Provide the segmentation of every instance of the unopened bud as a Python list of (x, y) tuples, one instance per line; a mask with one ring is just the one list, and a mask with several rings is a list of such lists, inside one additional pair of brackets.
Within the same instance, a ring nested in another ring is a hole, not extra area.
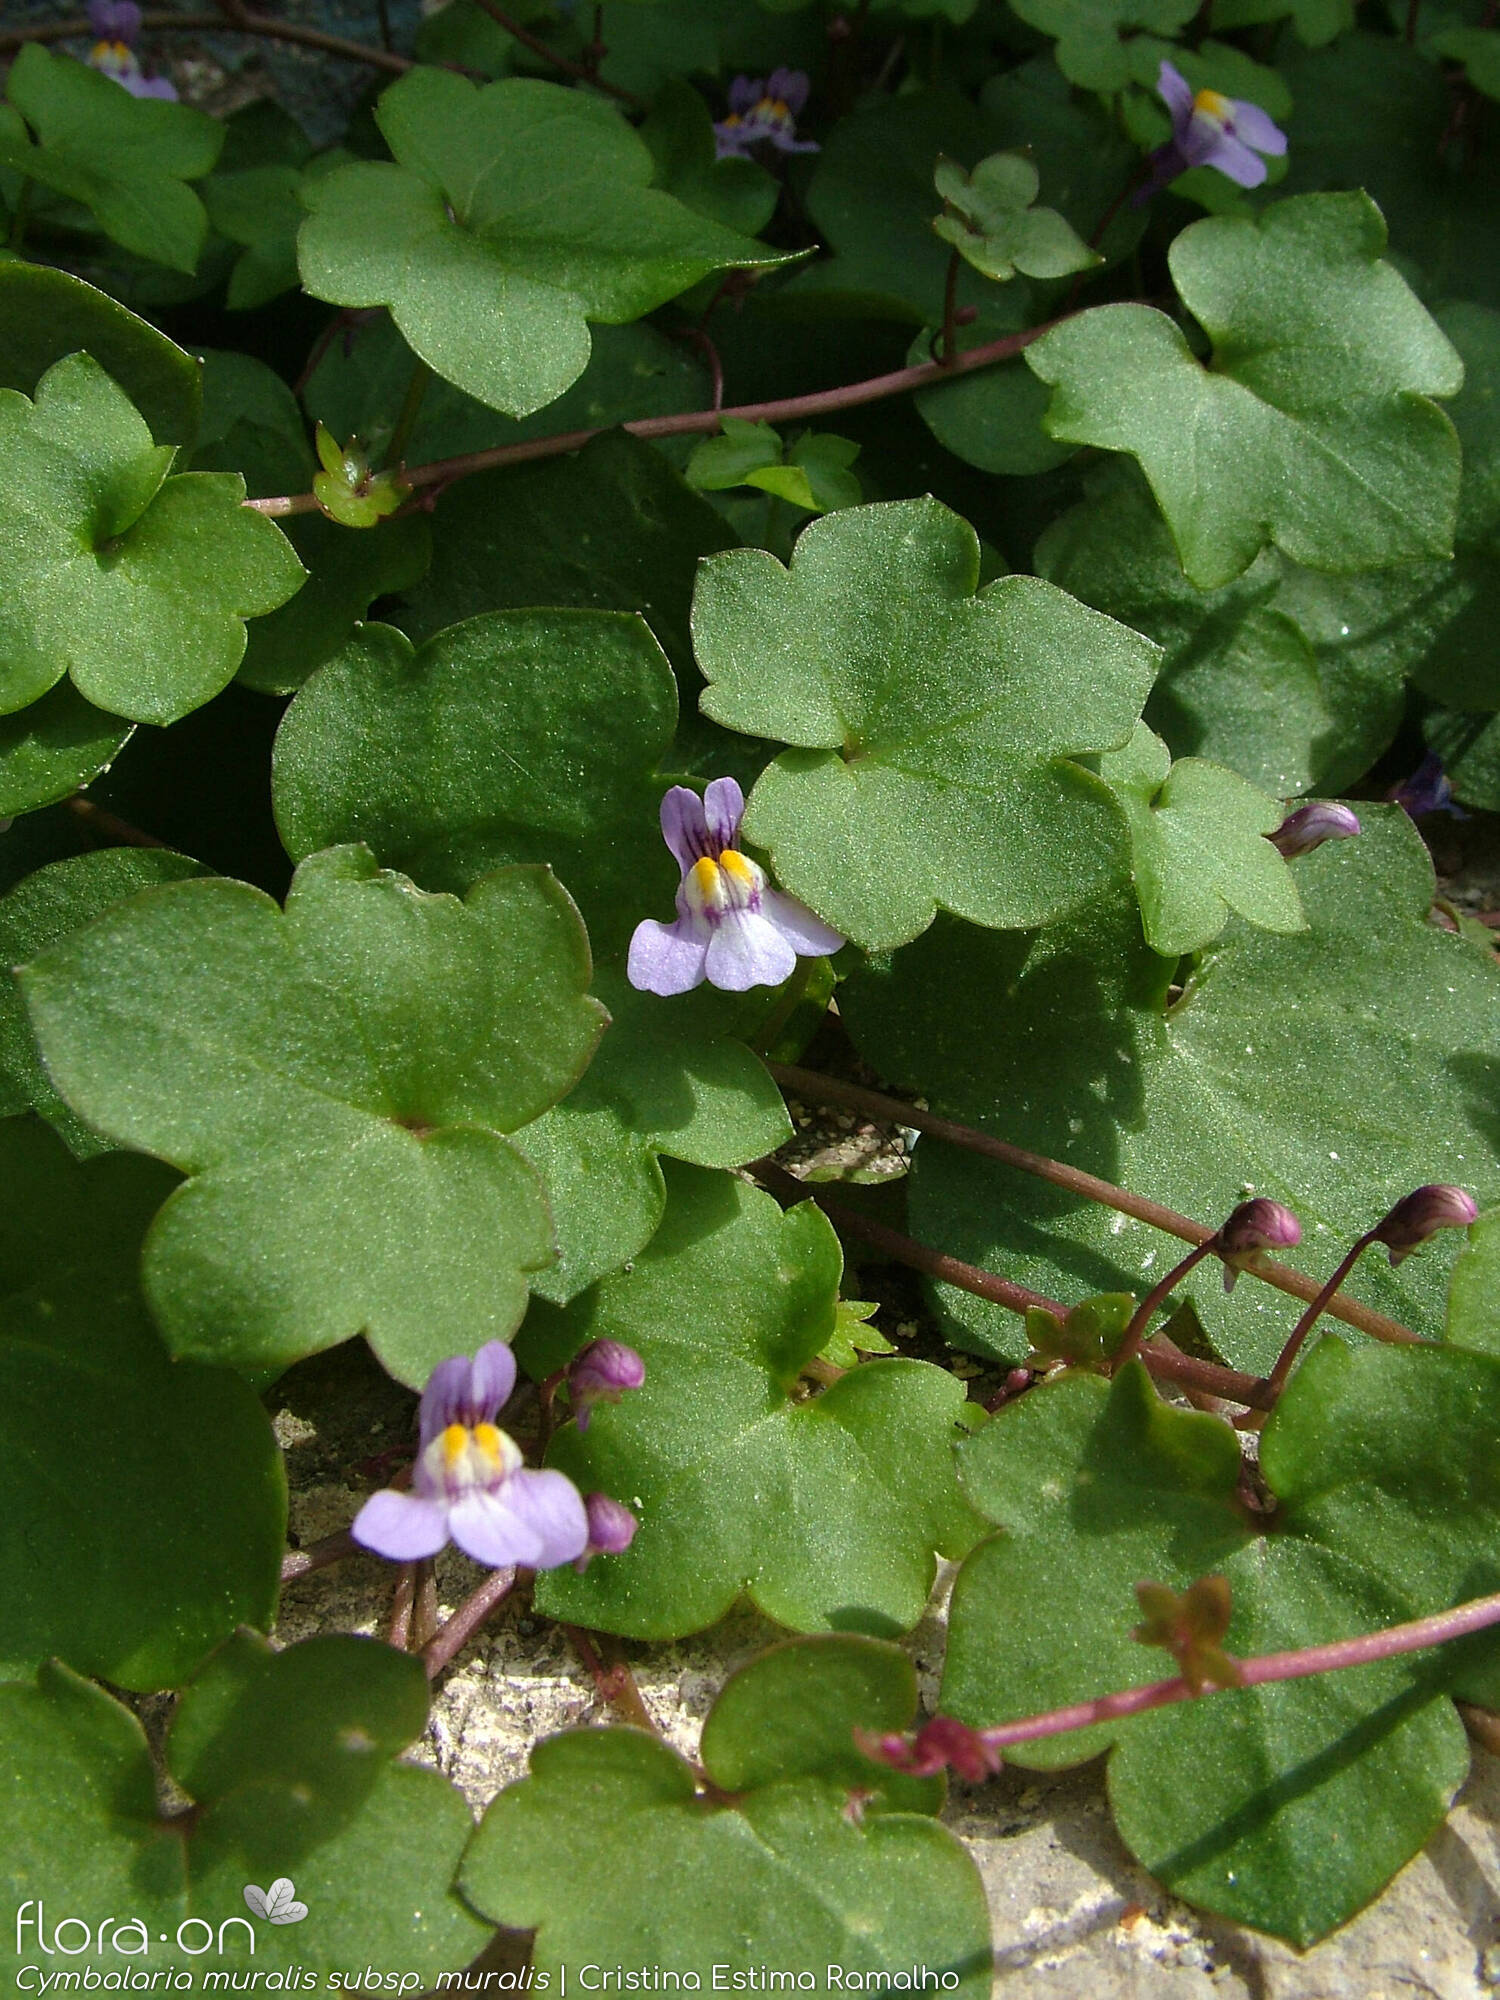
[(592, 1405), (601, 1401), (617, 1403), (625, 1391), (639, 1388), (645, 1380), (645, 1363), (634, 1349), (614, 1340), (602, 1339), (591, 1343), (579, 1353), (569, 1367), (567, 1377), (570, 1398), (580, 1432), (587, 1430)]
[(1337, 801), (1313, 801), (1300, 806), (1286, 817), (1277, 831), (1268, 836), (1271, 843), (1288, 860), (1307, 854), (1328, 840), (1355, 836), (1361, 833), (1361, 823), (1351, 808)]
[(581, 1574), (595, 1555), (623, 1553), (630, 1546), (638, 1527), (637, 1519), (626, 1506), (605, 1494), (597, 1492), (586, 1497), (585, 1506), (588, 1531), (587, 1546), (575, 1562), (575, 1567)]
[(1254, 1198), (1237, 1206), (1219, 1231), (1217, 1248), (1224, 1265), (1224, 1285), (1226, 1292), (1231, 1291), (1240, 1271), (1259, 1269), (1267, 1251), (1293, 1247), (1301, 1240), (1301, 1229), (1297, 1218), (1285, 1205), (1268, 1198)]
[(1454, 801), (1452, 787), (1438, 755), (1429, 751), (1412, 774), (1387, 792), (1387, 798), (1398, 804), (1415, 820), (1436, 812), (1443, 812), (1461, 820), (1469, 817)]
[(1372, 1233), (1373, 1239), (1388, 1247), (1390, 1264), (1395, 1266), (1443, 1227), (1465, 1228), (1475, 1221), (1479, 1209), (1472, 1197), (1460, 1187), (1444, 1184), (1426, 1184), (1398, 1201)]
[(965, 1782), (980, 1783), (1000, 1770), (1002, 1758), (980, 1733), (951, 1718), (936, 1716), (923, 1725), (912, 1740), (895, 1733), (883, 1734), (855, 1729), (856, 1743), (866, 1756), (904, 1774), (919, 1777), (932, 1777), (951, 1767)]

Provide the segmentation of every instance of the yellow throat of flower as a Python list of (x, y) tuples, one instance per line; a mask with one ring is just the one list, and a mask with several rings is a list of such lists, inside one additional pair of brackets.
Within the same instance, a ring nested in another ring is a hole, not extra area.
[(1229, 120), (1232, 110), (1231, 101), (1224, 95), (1211, 89), (1202, 89), (1196, 93), (1193, 102), (1194, 110), (1221, 124)]

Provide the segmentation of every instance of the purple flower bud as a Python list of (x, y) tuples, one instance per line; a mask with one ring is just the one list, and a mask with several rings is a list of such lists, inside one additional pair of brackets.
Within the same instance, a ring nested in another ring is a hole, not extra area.
[(950, 1767), (968, 1783), (980, 1783), (1001, 1769), (1001, 1756), (979, 1732), (951, 1718), (938, 1715), (926, 1722), (911, 1741), (899, 1733), (879, 1733), (856, 1728), (853, 1733), (858, 1747), (868, 1757), (904, 1774), (921, 1777), (933, 1776)]
[(569, 1392), (579, 1431), (587, 1430), (592, 1404), (601, 1401), (617, 1403), (625, 1391), (639, 1388), (645, 1380), (645, 1365), (639, 1353), (624, 1344), (607, 1339), (591, 1342), (579, 1353), (569, 1367), (567, 1378)]
[(1398, 1201), (1372, 1233), (1372, 1239), (1388, 1247), (1390, 1264), (1394, 1267), (1440, 1229), (1447, 1227), (1467, 1228), (1478, 1216), (1478, 1205), (1464, 1189), (1445, 1184), (1426, 1184)]
[(604, 1494), (596, 1492), (586, 1497), (585, 1506), (588, 1528), (588, 1543), (574, 1565), (580, 1574), (585, 1570), (589, 1561), (598, 1554), (619, 1554), (630, 1546), (638, 1527), (637, 1519), (623, 1504)]
[(1414, 821), (1435, 812), (1444, 812), (1457, 819), (1466, 819), (1469, 815), (1453, 801), (1452, 787), (1437, 753), (1428, 752), (1414, 772), (1387, 792), (1387, 798), (1401, 806)]
[(1266, 1251), (1294, 1246), (1302, 1239), (1300, 1225), (1295, 1215), (1284, 1205), (1268, 1198), (1255, 1198), (1242, 1203), (1235, 1208), (1219, 1231), (1217, 1248), (1224, 1265), (1224, 1285), (1226, 1292), (1232, 1291), (1239, 1272), (1260, 1267)]
[(1279, 829), (1268, 837), (1272, 845), (1288, 860), (1307, 854), (1328, 840), (1357, 836), (1362, 830), (1358, 817), (1348, 806), (1336, 801), (1312, 801), (1297, 808), (1284, 819)]

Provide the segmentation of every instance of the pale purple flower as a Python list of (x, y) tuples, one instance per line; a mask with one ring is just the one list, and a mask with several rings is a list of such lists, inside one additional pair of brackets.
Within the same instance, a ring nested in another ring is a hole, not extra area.
[(1259, 186), (1267, 177), (1264, 156), (1282, 156), (1287, 150), (1287, 137), (1258, 105), (1206, 88), (1195, 93), (1185, 77), (1166, 59), (1160, 65), (1157, 88), (1172, 117), (1172, 138), (1153, 155), (1150, 181), (1135, 199), (1142, 200), (1192, 167), (1212, 167), (1244, 189)]
[(554, 1470), (527, 1470), (517, 1445), (494, 1421), (514, 1386), (517, 1365), (509, 1348), (498, 1340), (484, 1345), (472, 1360), (461, 1355), (437, 1365), (421, 1398), (419, 1446), (409, 1493), (387, 1488), (368, 1499), (352, 1525), (351, 1534), (360, 1545), (397, 1562), (435, 1555), (450, 1539), (467, 1555), (490, 1567), (552, 1568), (579, 1558), (588, 1544), (589, 1530), (583, 1499), (568, 1477)]
[(717, 158), (750, 156), (757, 145), (764, 143), (784, 154), (818, 151), (817, 142), (796, 140), (795, 121), (807, 102), (810, 86), (806, 73), (780, 66), (765, 80), (736, 75), (728, 90), (728, 116), (714, 124)]
[(134, 97), (175, 102), (179, 96), (176, 89), (166, 77), (147, 77), (134, 53), (123, 40), (97, 42), (86, 59), (89, 65), (118, 84)]
[(629, 1509), (605, 1494), (596, 1492), (589, 1495), (585, 1503), (588, 1527), (588, 1543), (573, 1565), (581, 1574), (595, 1555), (618, 1554), (629, 1548), (639, 1524)]
[(1308, 854), (1328, 840), (1358, 836), (1362, 830), (1360, 821), (1351, 808), (1337, 801), (1310, 801), (1290, 812), (1277, 830), (1267, 837), (1286, 860)]
[(1454, 801), (1452, 788), (1438, 753), (1429, 751), (1411, 775), (1387, 792), (1387, 798), (1401, 806), (1414, 821), (1432, 813), (1442, 812), (1458, 819), (1466, 819), (1469, 815)]
[(1295, 1246), (1301, 1239), (1300, 1225), (1295, 1215), (1282, 1204), (1268, 1198), (1254, 1198), (1238, 1205), (1218, 1232), (1217, 1252), (1224, 1264), (1224, 1289), (1231, 1292), (1240, 1271), (1261, 1269), (1266, 1251)]
[(122, 42), (131, 47), (138, 38), (142, 23), (142, 13), (135, 0), (90, 0), (87, 15), (92, 30), (103, 42)]
[(1426, 1184), (1398, 1201), (1372, 1233), (1373, 1239), (1388, 1248), (1390, 1265), (1396, 1266), (1442, 1227), (1468, 1227), (1478, 1216), (1478, 1205), (1465, 1190), (1449, 1184)]
[(668, 997), (708, 982), (728, 992), (781, 984), (793, 971), (797, 956), (820, 956), (837, 950), (845, 940), (796, 899), (770, 887), (763, 870), (737, 847), (745, 798), (736, 780), (726, 777), (710, 782), (702, 799), (687, 787), (672, 787), (661, 802), (661, 833), (682, 871), (673, 924), (646, 919), (634, 931), (629, 950), (627, 974), (634, 987)]
[(628, 1345), (609, 1339), (601, 1339), (590, 1343), (576, 1356), (567, 1371), (568, 1390), (579, 1432), (587, 1430), (592, 1405), (601, 1401), (617, 1403), (624, 1392), (639, 1388), (644, 1383), (646, 1372), (642, 1357)]

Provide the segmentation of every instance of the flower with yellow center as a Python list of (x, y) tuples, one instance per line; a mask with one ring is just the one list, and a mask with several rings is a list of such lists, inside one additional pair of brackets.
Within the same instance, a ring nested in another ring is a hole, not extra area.
[(1157, 88), (1172, 117), (1172, 137), (1153, 157), (1150, 181), (1138, 199), (1165, 185), (1192, 167), (1212, 167), (1240, 186), (1248, 189), (1266, 181), (1265, 156), (1280, 156), (1287, 151), (1287, 138), (1259, 106), (1206, 87), (1196, 92), (1170, 61), (1161, 61)]
[(764, 870), (737, 845), (745, 798), (732, 778), (712, 780), (701, 799), (687, 787), (673, 787), (662, 800), (662, 835), (682, 870), (674, 923), (643, 920), (631, 939), (627, 974), (635, 987), (667, 996), (682, 993), (705, 981), (731, 992), (780, 984), (792, 973), (798, 956), (820, 956), (838, 949), (845, 940), (801, 903), (769, 885)]

